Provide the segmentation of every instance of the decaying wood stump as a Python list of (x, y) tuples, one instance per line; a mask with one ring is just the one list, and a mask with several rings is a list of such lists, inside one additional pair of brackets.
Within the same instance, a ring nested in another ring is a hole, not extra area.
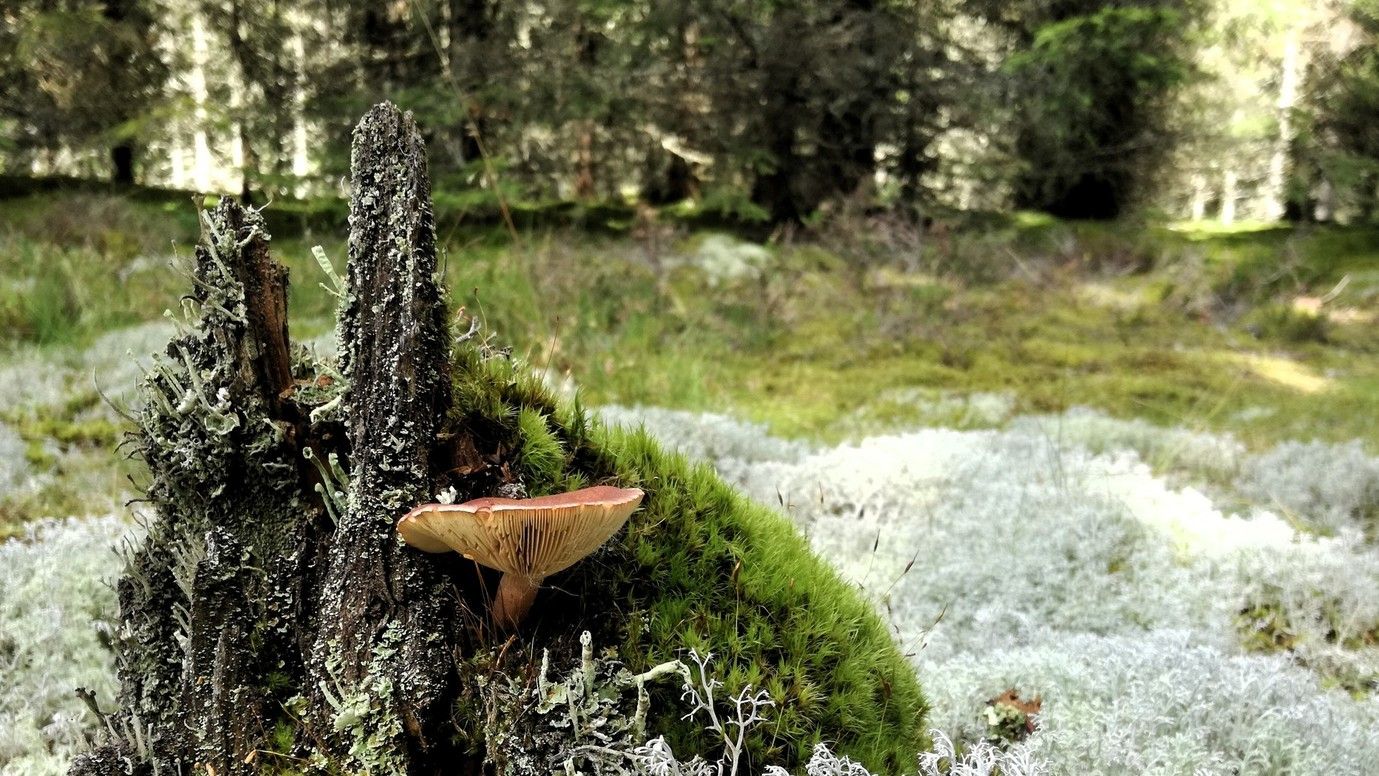
[[(447, 325), (436, 278), (436, 256), (424, 149), (411, 117), (384, 103), (365, 116), (355, 133), (348, 285), (340, 316), (340, 374), (289, 346), (286, 308), (287, 272), (269, 257), (269, 238), (258, 214), (226, 199), (206, 215), (194, 271), (194, 293), (184, 301), (187, 324), (146, 379), (136, 444), (152, 475), (147, 496), (157, 512), (119, 587), (120, 627), (116, 649), (122, 687), (118, 710), (104, 717), (116, 742), (77, 760), (72, 773), (187, 773), (199, 766), (217, 775), (256, 772), (274, 734), (310, 735), (315, 752), (388, 752), (389, 762), (354, 761), (376, 772), (416, 772), (439, 743), (432, 730), (448, 713), (460, 647), (454, 595), (433, 560), (401, 547), (393, 523), (410, 505), (430, 499), (430, 451), (449, 403)], [(332, 455), (347, 464), (351, 486), (336, 526), (325, 502), (342, 488), (306, 460), (329, 461)]]
[[(649, 438), (601, 430), (577, 405), (561, 404), (503, 350), (469, 334), (452, 352), (441, 290), (423, 144), (410, 116), (385, 103), (370, 111), (354, 133), (348, 278), (339, 291), (338, 362), (293, 346), (287, 333), (287, 272), (269, 257), (269, 238), (259, 214), (227, 199), (207, 213), (179, 333), (145, 377), (134, 445), (148, 466), (152, 516), (119, 584), (119, 625), (112, 637), (121, 687), (113, 712), (86, 693), (109, 734), (71, 767), (75, 775), (306, 773), (428, 774), (602, 772), (590, 753), (620, 758), (655, 734), (692, 753), (723, 746), (699, 720), (685, 718), (677, 689), (631, 682), (695, 645), (717, 651), (724, 670), (724, 694), (767, 686), (776, 699), (772, 721), (744, 739), (756, 762), (800, 766), (821, 737), (880, 771), (901, 771), (923, 740), (924, 701), (912, 672), (869, 603), (818, 559), (784, 518), (742, 498), (707, 470), (665, 453)], [(410, 508), (444, 491), (460, 499), (567, 491), (597, 484), (641, 487), (647, 498), (615, 539), (544, 586), (519, 634), (494, 638), (487, 607), (499, 577), (452, 553), (430, 555), (403, 546), (394, 524)], [(547, 679), (566, 671), (582, 680), (561, 690)]]
[[(379, 715), (395, 715), (410, 745), (428, 747), (436, 718), (447, 711), (438, 704), (449, 698), (454, 671), (453, 646), (457, 606), (436, 566), (398, 542), (394, 528), (398, 517), (415, 504), (432, 500), (430, 450), (450, 403), (448, 336), (443, 301), (435, 279), (437, 265), (425, 153), (415, 124), (389, 104), (374, 108), (357, 127), (352, 155), (353, 191), (350, 216), (348, 294), (339, 320), (340, 362), (348, 386), (346, 420), (351, 453), (351, 496), (331, 543), (309, 685), (324, 693), (337, 686)], [(319, 694), (312, 708), (324, 729), (338, 714)], [(366, 735), (365, 729), (332, 724), (345, 737)]]

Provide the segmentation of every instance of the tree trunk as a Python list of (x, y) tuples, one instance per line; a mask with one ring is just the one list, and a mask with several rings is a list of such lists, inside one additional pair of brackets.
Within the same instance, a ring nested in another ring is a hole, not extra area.
[(1372, 222), (1379, 211), (1379, 173), (1370, 173), (1364, 174), (1357, 188), (1357, 218), (1360, 223), (1366, 224)]
[(594, 198), (596, 194), (596, 182), (594, 166), (594, 142), (592, 122), (583, 122), (578, 135), (576, 162), (577, 171), (574, 188), (575, 198), (582, 200), (589, 200)]
[(240, 193), (241, 201), (246, 205), (252, 205), (255, 200), (254, 189), (257, 183), (258, 155), (251, 141), (246, 124), (240, 122), (236, 129), (236, 144), (240, 151), (241, 158), (239, 168), (241, 179), (241, 189)]
[[(575, 198), (582, 200), (591, 200), (597, 196), (598, 177), (596, 151), (596, 138), (597, 124), (595, 119), (587, 116), (577, 120), (576, 159), (576, 172), (574, 186)], [(576, 51), (576, 66), (585, 72), (592, 73), (596, 71), (602, 40), (601, 34), (581, 21), (574, 32)]]
[(919, 96), (924, 91), (912, 84), (912, 105), (903, 129), (903, 141), (899, 150), (895, 172), (901, 184), (899, 207), (913, 217), (921, 216), (924, 192), (923, 177), (936, 168), (936, 158), (930, 151), (930, 136), (921, 129), (925, 114), (937, 112), (939, 108), (933, 100)]
[[(122, 185), (131, 185), (135, 184), (134, 167), (134, 146), (128, 139), (111, 146), (110, 153), (112, 182)], [(117, 25), (125, 21), (129, 16), (126, 4), (115, 0), (108, 0), (101, 5), (102, 16), (111, 23)], [(109, 69), (111, 93), (121, 94), (117, 68)], [(116, 125), (127, 116), (116, 116)]]
[(1238, 195), (1237, 184), (1238, 180), (1236, 172), (1231, 169), (1224, 171), (1223, 178), (1219, 221), (1225, 225), (1235, 224)]
[(306, 179), (311, 170), (309, 146), (310, 141), (307, 122), (305, 89), (307, 85), (304, 75), (307, 69), (307, 59), (301, 29), (293, 29), (291, 43), (294, 77), (291, 89), (291, 161), (290, 170), (294, 180), (293, 195), (299, 198), (305, 198), (308, 192)]
[(1278, 127), (1278, 135), (1274, 138), (1265, 185), (1266, 205), (1266, 217), (1270, 220), (1280, 220), (1286, 217), (1288, 206), (1287, 180), (1292, 172), (1290, 153), (1294, 146), (1293, 113), (1296, 101), (1300, 74), (1304, 68), (1300, 62), (1301, 56), (1300, 30), (1296, 26), (1287, 32), (1283, 57), (1280, 67), (1279, 92), (1276, 104)]
[(1336, 189), (1329, 178), (1324, 177), (1316, 186), (1315, 200), (1311, 208), (1311, 216), (1314, 221), (1320, 223), (1329, 223), (1336, 217)]
[(840, 37), (849, 33), (849, 54), (857, 57), (862, 66), (859, 76), (845, 91), (845, 95), (824, 112), (820, 123), (818, 155), (822, 164), (824, 179), (831, 190), (828, 195), (852, 196), (867, 182), (876, 169), (875, 157), (878, 137), (877, 118), (887, 100), (892, 98), (894, 88), (877, 54), (882, 34), (881, 26), (893, 21), (879, 14), (874, 0), (849, 0), (835, 12), (832, 23), (838, 27)]
[(644, 182), (641, 188), (641, 197), (646, 203), (659, 206), (671, 204), (691, 198), (697, 192), (698, 182), (690, 163), (683, 156), (663, 148), (658, 144), (653, 144), (652, 150), (648, 152)]
[(760, 173), (753, 183), (751, 200), (768, 211), (772, 224), (798, 223), (803, 216), (795, 194), (797, 171), (801, 165), (796, 157), (793, 119), (786, 118), (785, 111), (772, 112), (767, 132), (769, 137), (768, 147), (771, 155), (771, 168)]
[(1191, 197), (1189, 203), (1189, 216), (1191, 220), (1200, 222), (1205, 219), (1209, 195), (1208, 183), (1205, 174), (1197, 173), (1191, 177)]
[(192, 179), (193, 185), (198, 192), (208, 192), (213, 188), (212, 176), (214, 164), (211, 153), (208, 129), (210, 122), (207, 106), (209, 98), (206, 76), (206, 67), (209, 49), (203, 21), (199, 13), (194, 12), (192, 19), (192, 68), (190, 78), (190, 87), (194, 104), (193, 117), (193, 158)]
[(125, 185), (131, 185), (135, 184), (134, 167), (134, 150), (132, 144), (125, 142), (111, 148), (112, 178), (113, 183)]
[(486, 111), (480, 94), (488, 85), (488, 69), (494, 67), (491, 43), (495, 30), (494, 17), (497, 11), (488, 0), (448, 0), (446, 7), (447, 14), (448, 42), (447, 60), (449, 76), (454, 84), (460, 84), (459, 78), (463, 75), (465, 88), (459, 96), (468, 101), (465, 112), (466, 118), (458, 130), (460, 159), (464, 164), (481, 160), (488, 127)]

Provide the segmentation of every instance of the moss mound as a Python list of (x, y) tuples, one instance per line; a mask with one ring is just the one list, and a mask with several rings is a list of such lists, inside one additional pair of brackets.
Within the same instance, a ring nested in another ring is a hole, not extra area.
[[(548, 580), (529, 617), (529, 659), (539, 660), (542, 646), (557, 654), (575, 654), (574, 636), (587, 628), (599, 645), (617, 645), (620, 660), (634, 672), (682, 656), (688, 647), (715, 654), (715, 669), (729, 695), (748, 685), (768, 690), (778, 705), (750, 743), (754, 763), (801, 764), (819, 740), (882, 773), (909, 769), (925, 744), (923, 724), (926, 706), (913, 672), (869, 604), (812, 550), (784, 518), (742, 497), (706, 467), (665, 451), (642, 431), (626, 432), (590, 421), (578, 402), (559, 403), (532, 374), (505, 356), (473, 347), (455, 353), (452, 428), (478, 441), (480, 459), (502, 462), (489, 469), (521, 482), (532, 496), (608, 482), (644, 488), (648, 497), (623, 532), (593, 557)], [(715, 746), (696, 721), (680, 719), (686, 710), (673, 686), (653, 690), (649, 734), (664, 735), (678, 753), (714, 752)]]

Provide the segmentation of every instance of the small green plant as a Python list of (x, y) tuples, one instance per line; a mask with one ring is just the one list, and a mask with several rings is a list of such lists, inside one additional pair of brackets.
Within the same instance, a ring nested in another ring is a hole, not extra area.
[(984, 710), (985, 721), (987, 725), (987, 740), (993, 743), (1006, 744), (1023, 740), (1036, 730), (1036, 718), (1042, 707), (1042, 700), (1038, 697), (1027, 700), (1021, 698), (1016, 690), (1010, 689), (989, 701)]
[(1325, 343), (1329, 341), (1330, 327), (1326, 316), (1321, 313), (1297, 309), (1293, 306), (1281, 303), (1271, 303), (1259, 308), (1246, 318), (1246, 328), (1262, 339), (1275, 340), (1291, 343)]
[(1289, 651), (1298, 643), (1298, 635), (1289, 623), (1287, 615), (1283, 608), (1275, 603), (1264, 601), (1258, 601), (1245, 606), (1237, 615), (1237, 623), (1241, 633), (1243, 647), (1249, 651), (1262, 652)]

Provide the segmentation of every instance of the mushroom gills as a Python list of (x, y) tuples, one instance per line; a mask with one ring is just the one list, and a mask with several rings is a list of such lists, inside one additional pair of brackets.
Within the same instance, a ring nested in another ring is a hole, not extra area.
[(525, 618), (544, 578), (567, 568), (593, 552), (619, 531), (644, 497), (642, 490), (601, 486), (531, 499), (482, 498), (460, 504), (426, 504), (416, 507), (400, 520), (396, 528), (410, 546), (429, 553), (455, 551), (485, 566), (504, 572), (491, 610), (496, 624), (503, 630), (511, 630)]

